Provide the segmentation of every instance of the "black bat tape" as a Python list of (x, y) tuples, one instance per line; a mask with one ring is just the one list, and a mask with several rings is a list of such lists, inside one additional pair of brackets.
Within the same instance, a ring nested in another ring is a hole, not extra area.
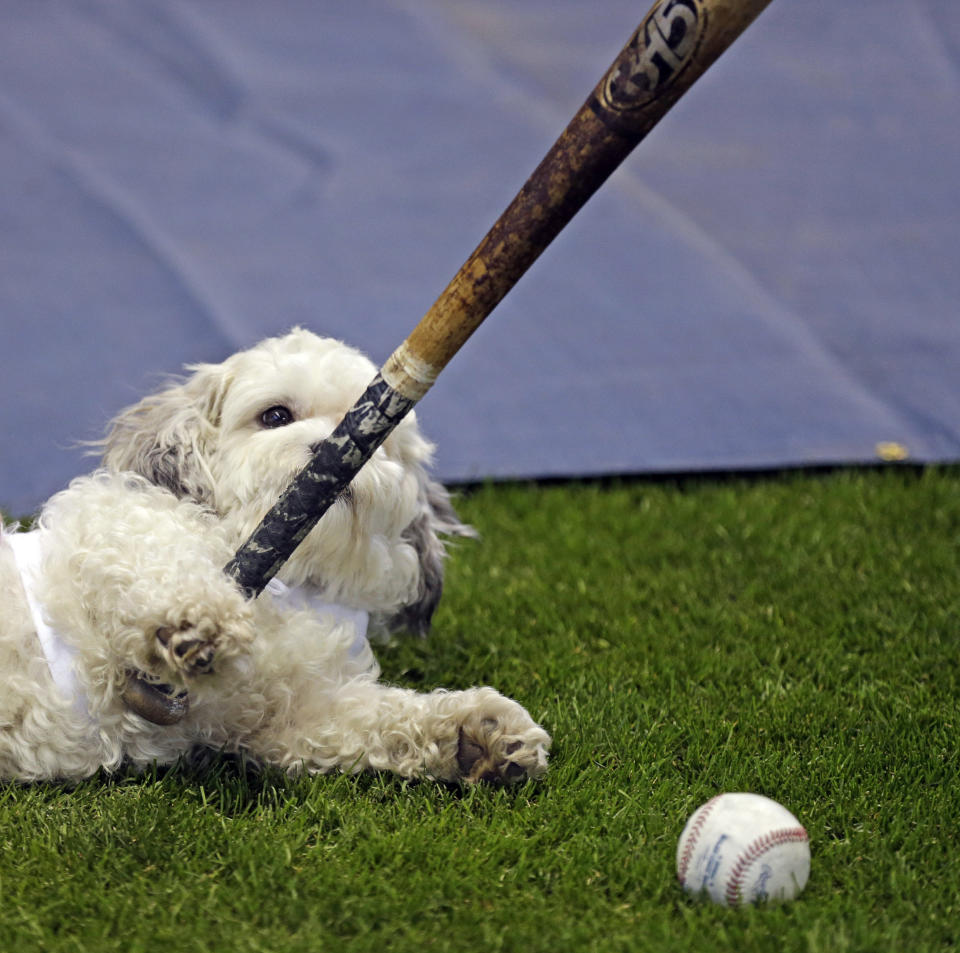
[(276, 574), (301, 542), (402, 419), (415, 406), (416, 401), (401, 395), (378, 374), (330, 436), (315, 446), (313, 458), (295, 478), (225, 568), (250, 598), (256, 597)]

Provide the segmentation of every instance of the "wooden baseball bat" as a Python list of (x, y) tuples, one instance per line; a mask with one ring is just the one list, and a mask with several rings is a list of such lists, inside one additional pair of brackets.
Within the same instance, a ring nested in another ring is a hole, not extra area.
[(225, 568), (250, 597), (258, 595), (368, 459), (432, 385), (442, 369), (574, 215), (644, 137), (762, 11), (771, 0), (658, 0), (533, 174), (416, 327), (391, 356), (331, 436), (314, 447), (314, 455)]

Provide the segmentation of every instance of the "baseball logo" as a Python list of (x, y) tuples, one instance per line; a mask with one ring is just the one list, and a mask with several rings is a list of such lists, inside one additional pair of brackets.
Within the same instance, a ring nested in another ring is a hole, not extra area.
[(600, 99), (603, 106), (617, 113), (631, 112), (642, 108), (655, 99), (674, 82), (691, 60), (703, 31), (706, 15), (702, 0), (664, 0), (650, 11), (618, 58), (602, 86)]

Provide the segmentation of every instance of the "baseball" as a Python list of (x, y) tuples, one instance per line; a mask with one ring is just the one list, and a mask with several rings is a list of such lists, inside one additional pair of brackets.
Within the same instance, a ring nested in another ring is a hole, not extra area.
[(693, 894), (705, 894), (715, 903), (732, 906), (757, 902), (792, 900), (803, 890), (810, 873), (810, 852), (807, 831), (783, 805), (766, 797), (750, 793), (725, 793), (712, 798), (690, 816), (680, 837), (677, 850), (677, 875), (685, 890)]

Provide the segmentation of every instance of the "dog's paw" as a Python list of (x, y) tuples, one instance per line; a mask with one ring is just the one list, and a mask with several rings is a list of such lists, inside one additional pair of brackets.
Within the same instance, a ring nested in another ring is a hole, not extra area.
[(551, 740), (547, 732), (536, 723), (522, 706), (490, 689), (475, 690), (477, 696), (476, 703), (459, 725), (456, 753), (456, 764), (460, 780), (470, 783), (481, 782), (500, 784), (509, 784), (544, 775), (547, 767), (547, 755)]
[(208, 616), (201, 615), (182, 619), (178, 624), (161, 626), (154, 632), (157, 652), (169, 668), (180, 675), (189, 678), (213, 673), (217, 659), (223, 659), (236, 655), (252, 641), (252, 628), (247, 617), (238, 617), (220, 621)]
[(218, 629), (207, 620), (194, 623), (185, 620), (175, 629), (169, 625), (158, 628), (155, 634), (161, 655), (171, 668), (189, 676), (206, 674), (212, 671), (216, 652)]

